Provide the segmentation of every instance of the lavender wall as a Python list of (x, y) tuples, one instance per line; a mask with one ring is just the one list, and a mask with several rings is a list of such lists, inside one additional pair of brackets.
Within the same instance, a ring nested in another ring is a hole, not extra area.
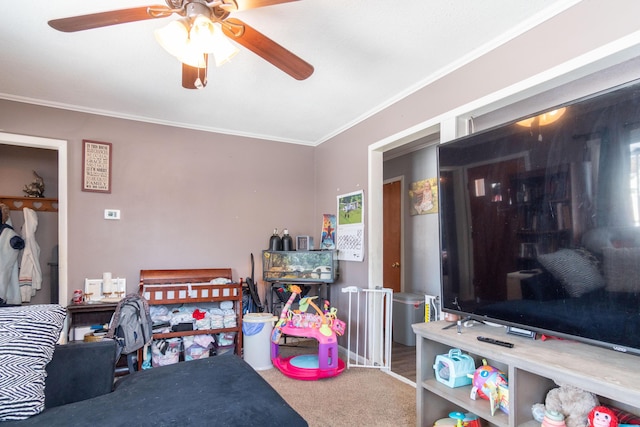
[[(0, 100), (0, 128), (7, 132), (68, 139), (69, 217), (69, 291), (83, 287), (84, 278), (102, 278), (102, 272), (109, 271), (116, 277), (126, 277), (129, 291), (137, 289), (140, 269), (231, 267), (235, 279), (250, 276), (250, 253), (254, 253), (258, 262), (273, 229), (288, 227), (292, 234), (319, 235), (322, 217), (314, 214), (313, 148), (309, 147), (201, 132), (130, 121)], [(81, 192), (82, 139), (113, 143), (112, 176), (112, 194)], [(122, 220), (104, 220), (104, 209), (121, 209)], [(261, 278), (259, 262), (256, 266), (256, 277)]]

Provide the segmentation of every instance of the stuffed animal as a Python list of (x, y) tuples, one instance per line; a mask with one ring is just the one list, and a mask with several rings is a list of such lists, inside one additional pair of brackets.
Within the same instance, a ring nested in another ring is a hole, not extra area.
[(589, 412), (588, 417), (589, 427), (618, 427), (618, 419), (614, 412), (610, 409), (606, 407), (602, 406), (596, 406)]
[(598, 406), (599, 402), (597, 398), (594, 394), (570, 385), (562, 385), (553, 389), (548, 392), (545, 400), (545, 404), (537, 404), (533, 406), (532, 411), (537, 421), (541, 414), (544, 416), (545, 411), (556, 412), (564, 416), (564, 420), (567, 427), (588, 427), (588, 416), (594, 407)]

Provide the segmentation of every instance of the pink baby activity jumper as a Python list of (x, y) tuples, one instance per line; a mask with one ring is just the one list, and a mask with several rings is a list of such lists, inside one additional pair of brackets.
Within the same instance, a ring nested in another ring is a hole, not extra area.
[[(328, 301), (325, 302), (324, 312), (312, 301), (317, 297), (307, 297), (300, 299), (299, 310), (292, 311), (291, 306), (297, 295), (302, 292), (297, 285), (288, 285), (291, 295), (284, 307), (279, 319), (274, 328), (271, 339), (271, 358), (273, 365), (279, 369), (283, 374), (291, 378), (301, 380), (316, 380), (339, 375), (345, 368), (345, 363), (338, 356), (337, 335), (343, 335), (346, 323), (336, 318), (337, 310), (329, 307)], [(279, 355), (279, 344), (282, 334), (289, 336), (311, 338), (318, 340), (318, 355), (300, 355), (283, 358)], [(307, 311), (309, 306), (314, 307), (315, 313)]]

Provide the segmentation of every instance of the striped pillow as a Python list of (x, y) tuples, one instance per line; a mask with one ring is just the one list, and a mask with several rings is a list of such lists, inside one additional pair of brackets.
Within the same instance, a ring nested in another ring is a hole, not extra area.
[(603, 277), (593, 259), (585, 254), (585, 251), (578, 249), (561, 249), (556, 252), (547, 254), (539, 255), (537, 259), (541, 265), (555, 277), (563, 286), (566, 292), (572, 297), (579, 297), (587, 293), (605, 286), (605, 282)]
[(0, 421), (24, 419), (41, 412), (44, 408), (45, 396), (44, 392), (46, 372), (45, 367), (52, 359), (54, 348), (63, 325), (66, 314), (66, 309), (58, 304), (0, 308), (0, 378)]

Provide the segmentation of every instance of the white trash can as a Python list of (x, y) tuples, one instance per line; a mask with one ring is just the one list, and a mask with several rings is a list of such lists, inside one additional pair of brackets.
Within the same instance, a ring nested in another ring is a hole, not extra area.
[(277, 317), (269, 313), (248, 313), (243, 316), (243, 357), (246, 362), (256, 370), (267, 370), (273, 367), (270, 353), (271, 345), (271, 334)]

